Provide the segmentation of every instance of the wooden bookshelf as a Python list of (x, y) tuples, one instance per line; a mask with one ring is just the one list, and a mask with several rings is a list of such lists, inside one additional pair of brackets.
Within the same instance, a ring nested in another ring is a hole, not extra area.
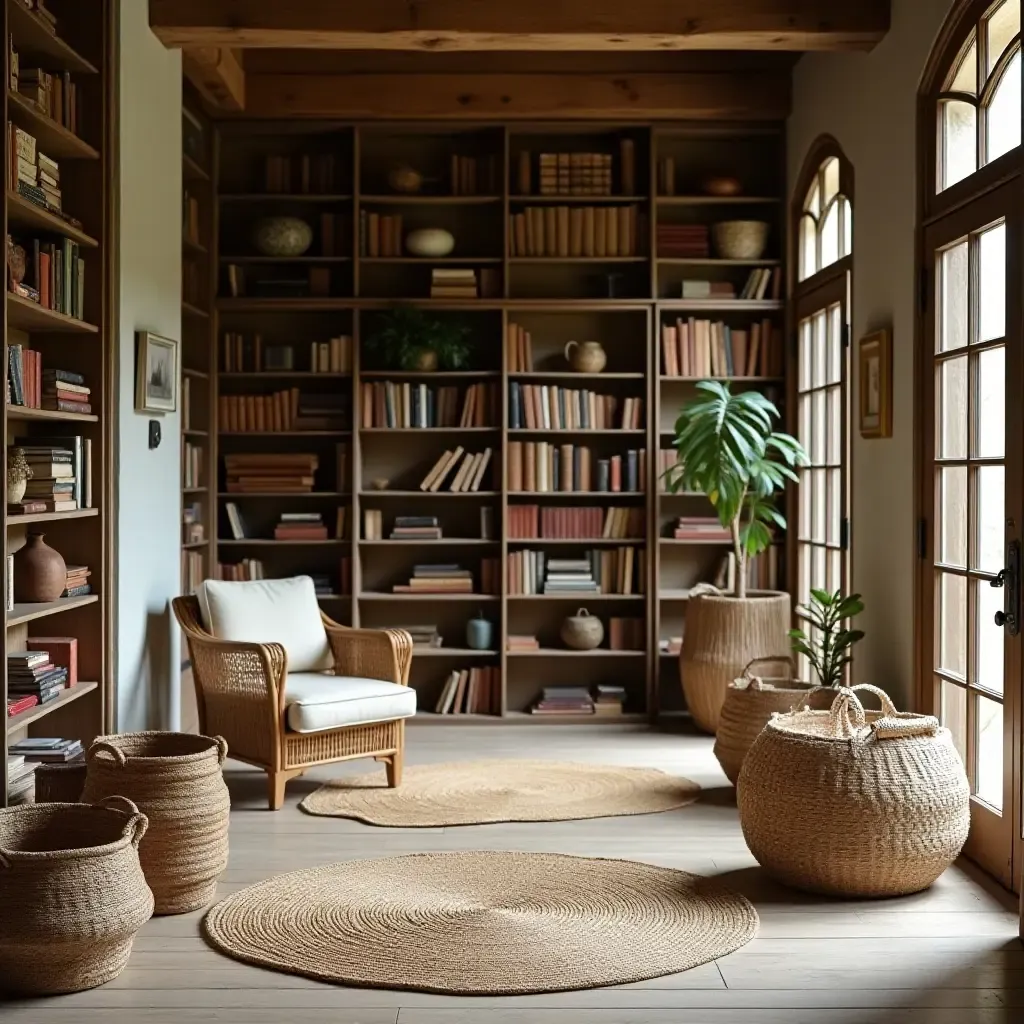
[[(556, 723), (639, 723), (682, 706), (677, 668), (658, 643), (679, 631), (687, 588), (716, 574), (725, 546), (675, 541), (669, 536), (675, 516), (711, 514), (703, 496), (660, 494), (657, 453), (671, 441), (670, 427), (699, 376), (670, 376), (662, 363), (662, 327), (680, 318), (719, 321), (733, 329), (782, 323), (783, 301), (774, 297), (682, 299), (682, 280), (731, 282), (739, 296), (753, 270), (782, 273), (783, 147), (781, 126), (473, 123), (416, 125), (221, 121), (221, 159), (215, 175), (220, 237), (206, 247), (222, 252), (217, 307), (217, 394), (258, 398), (289, 387), (309, 396), (343, 396), (348, 416), (338, 429), (237, 429), (218, 408), (215, 563), (228, 566), (257, 557), (265, 576), (318, 575), (324, 611), (343, 623), (368, 627), (437, 625), (444, 646), (416, 651), (411, 674), (424, 720), (443, 722), (546, 722), (527, 712), (543, 686), (563, 682), (567, 663), (580, 683), (625, 685), (628, 696), (622, 718), (559, 716)], [(645, 466), (635, 491), (512, 490), (513, 446), (541, 443), (588, 445), (595, 461), (644, 449)], [(567, 558), (630, 547), (645, 579), (643, 593), (515, 594), (509, 556), (527, 550)], [(380, 364), (372, 345), (382, 311), (404, 304), (465, 325), (475, 348), (469, 366), (422, 372)], [(364, 422), (364, 388), (389, 382), (412, 393), (421, 385), (458, 388), (459, 404), (472, 384), (496, 387), (498, 399), (486, 424), (414, 427)], [(581, 389), (643, 403), (639, 423), (585, 429), (576, 423), (553, 428), (513, 423), (512, 386)], [(629, 253), (519, 255), (513, 218), (531, 207), (557, 222), (561, 206), (578, 220), (631, 225)], [(709, 225), (718, 221), (755, 218), (771, 223), (769, 247), (755, 259), (731, 259), (714, 252), (680, 256), (659, 253), (659, 223)], [(559, 510), (633, 508), (643, 525), (631, 538), (513, 537), (513, 518), (524, 504)], [(226, 455), (314, 454), (319, 460), (311, 493), (228, 491), (225, 476)], [(599, 195), (541, 195), (538, 153), (612, 154), (611, 193)], [(476, 665), (496, 667), (501, 677), (500, 705), (493, 714), (439, 715), (432, 713), (449, 671)], [(496, 594), (395, 594), (417, 564), (456, 563), (472, 571), (478, 588), (483, 558), (499, 559)], [(420, 483), (440, 455), (459, 442), (470, 452), (493, 448), (491, 464), (477, 491), (422, 491)], [(296, 216), (312, 226), (313, 242), (300, 257), (277, 258), (258, 253), (251, 244), (254, 222), (269, 216)], [(442, 228), (454, 235), (454, 251), (434, 260), (370, 239), (384, 217), (401, 217), (400, 237), (420, 228)], [(607, 639), (595, 652), (569, 652), (558, 638), (563, 617), (583, 605), (602, 618)], [(292, 346), (291, 363), (279, 370), (227, 364), (224, 348), (233, 334), (267, 346)], [(351, 373), (312, 372), (308, 345), (341, 335), (352, 338)], [(329, 534), (323, 541), (274, 541), (275, 523), (288, 513), (320, 512)], [(430, 297), (433, 269), (476, 269), (480, 297)], [(609, 359), (600, 373), (574, 372), (561, 354), (568, 340), (600, 340)], [(436, 516), (444, 539), (429, 541), (388, 539), (396, 515)], [(610, 650), (607, 635), (611, 617), (639, 620), (644, 643), (634, 650)], [(749, 194), (721, 199), (699, 193), (704, 176), (729, 172), (740, 175)], [(487, 652), (465, 648), (465, 622), (480, 610), (493, 622), (495, 641)], [(477, 191), (452, 195), (450, 168), (453, 154), (476, 160)], [(395, 193), (388, 176), (401, 163), (425, 174), (422, 194)], [(534, 366), (524, 369), (510, 362), (513, 327), (531, 332)], [(781, 377), (773, 372), (729, 375), (781, 397)], [(507, 651), (505, 639), (521, 633), (538, 637), (540, 651)], [(381, 512), (383, 537), (363, 537), (365, 512)], [(675, 160), (674, 195), (662, 195), (662, 160)], [(226, 510), (231, 502), (246, 521), (247, 537), (235, 538)], [(271, 181), (266, 158), (287, 158), (290, 176)], [(340, 591), (340, 553), (349, 559), (351, 586)], [(331, 180), (316, 182), (314, 164), (329, 157)], [(330, 288), (315, 295), (310, 270), (319, 267)], [(244, 288), (230, 287), (228, 264), (241, 268)], [(622, 172), (623, 144), (632, 145), (632, 174)], [(348, 446), (343, 480), (338, 473), (338, 444)], [(333, 530), (338, 507), (345, 509), (345, 536)], [(488, 509), (494, 533), (481, 536), (483, 509)], [(524, 153), (530, 154), (531, 181), (520, 174)], [(324, 245), (326, 224), (333, 223), (333, 243)]]
[[(9, 277), (5, 297), (5, 462), (16, 439), (44, 446), (49, 438), (80, 438), (83, 452), (88, 444), (91, 502), (84, 508), (84, 479), (78, 508), (72, 511), (4, 512), (8, 556), (23, 548), (29, 533), (41, 531), (69, 565), (88, 565), (92, 593), (48, 602), (7, 604), (2, 683), (6, 724), (0, 768), (0, 807), (8, 802), (7, 746), (28, 735), (60, 736), (88, 741), (112, 727), (111, 663), (109, 658), (112, 584), (111, 511), (108, 501), (113, 429), (115, 320), (109, 299), (116, 210), (110, 185), (116, 178), (110, 140), (117, 134), (111, 97), (117, 84), (114, 54), (114, 4), (108, 0), (86, 0), (77, 4), (57, 1), (46, 6), (56, 17), (56, 30), (18, 0), (3, 3), (4, 31), (19, 59), (19, 80), (12, 83), (10, 51), (5, 48), (5, 122), (35, 140), (34, 150), (25, 135), (15, 140), (9, 127), (7, 154), (15, 147), (25, 160), (7, 170), (2, 202), (7, 236), (25, 250), (26, 269), (16, 292)], [(77, 637), (79, 681), (54, 699), (12, 717), (6, 716), (7, 654), (26, 650), (33, 635)], [(49, 409), (35, 373), (25, 377), (25, 351), (35, 352), (40, 371), (61, 370), (84, 377), (89, 412)], [(51, 115), (28, 93), (36, 68), (61, 78), (61, 93), (70, 98), (67, 82), (73, 83), (75, 99)], [(34, 242), (47, 259), (60, 250), (67, 271), (63, 311), (58, 307), (58, 277), (47, 273), (42, 297)], [(47, 177), (40, 178), (40, 153), (57, 164), (43, 167)], [(7, 594), (12, 566), (4, 559), (4, 589)]]

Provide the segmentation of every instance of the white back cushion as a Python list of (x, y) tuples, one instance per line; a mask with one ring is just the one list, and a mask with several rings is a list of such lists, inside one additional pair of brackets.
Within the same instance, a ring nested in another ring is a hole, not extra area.
[(206, 580), (198, 590), (197, 595), (205, 628), (218, 639), (241, 642), (275, 642), (285, 646), (289, 672), (316, 672), (332, 669), (333, 661), (327, 636), (321, 617), (312, 579), (306, 575), (289, 579), (236, 582)]

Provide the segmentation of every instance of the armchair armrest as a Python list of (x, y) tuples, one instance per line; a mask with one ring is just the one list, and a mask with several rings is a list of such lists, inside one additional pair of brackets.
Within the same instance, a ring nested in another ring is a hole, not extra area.
[(412, 656), (412, 638), (408, 632), (398, 629), (360, 629), (342, 626), (322, 614), (334, 661), (334, 674), (383, 680), (400, 685), (407, 685)]

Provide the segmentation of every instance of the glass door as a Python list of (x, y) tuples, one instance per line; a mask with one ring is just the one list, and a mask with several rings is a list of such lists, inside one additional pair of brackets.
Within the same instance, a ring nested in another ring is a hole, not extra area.
[(1019, 885), (1020, 827), (1020, 746), (1017, 740), (1021, 690), (1021, 490), (1024, 417), (1021, 383), (1018, 207), (1014, 188), (1003, 187), (942, 218), (925, 233), (925, 266), (930, 275), (922, 383), (924, 463), (922, 506), (922, 665), (927, 674), (925, 696), (951, 733), (967, 768), (972, 790), (972, 827), (965, 853), (1009, 888)]

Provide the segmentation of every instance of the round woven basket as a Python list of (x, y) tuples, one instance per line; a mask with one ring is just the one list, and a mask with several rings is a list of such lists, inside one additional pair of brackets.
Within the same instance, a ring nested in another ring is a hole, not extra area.
[[(788, 712), (805, 704), (814, 709), (829, 709), (834, 695), (833, 689), (815, 688), (793, 680), (795, 669), (790, 658), (755, 658), (745, 667), (741, 676), (729, 685), (721, 711), (713, 751), (728, 779), (735, 785), (744, 759), (750, 747), (774, 713)], [(768, 677), (752, 676), (750, 670), (759, 664), (787, 668), (784, 676)]]
[(170, 732), (141, 732), (101, 737), (92, 743), (86, 755), (88, 768), (83, 800), (90, 803), (115, 792), (133, 799), (149, 818), (149, 832), (140, 849), (141, 865), (155, 897), (155, 914), (185, 913), (207, 905), (214, 896), (217, 879), (226, 867), (228, 855), (228, 822), (230, 802), (221, 767), (228, 749), (224, 739)]
[(35, 803), (80, 802), (85, 785), (86, 765), (82, 760), (68, 763), (40, 764), (35, 772)]
[[(744, 838), (756, 859), (772, 876), (796, 888), (841, 896), (880, 897), (908, 894), (927, 888), (957, 857), (966, 839), (970, 821), (968, 780), (949, 731), (931, 717), (897, 712), (888, 696), (874, 686), (839, 688), (829, 711), (803, 710), (773, 717), (750, 748), (739, 775), (737, 801)], [(875, 692), (883, 704), (881, 712), (865, 711), (853, 690)]]
[(86, 990), (116, 978), (126, 965), (136, 933), (152, 915), (154, 899), (141, 869), (137, 848), (146, 831), (147, 820), (130, 801), (114, 796), (99, 806), (71, 803), (49, 803), (0, 810), (0, 903), (3, 925), (0, 929), (0, 990), (21, 995), (51, 995)]
[(755, 592), (742, 599), (720, 593), (712, 587), (693, 589), (687, 604), (680, 662), (681, 683), (688, 708), (696, 725), (705, 732), (715, 733), (729, 685), (753, 659), (764, 657), (788, 657), (789, 645), (787, 634), (791, 617), (791, 602), (788, 594), (772, 592)]

